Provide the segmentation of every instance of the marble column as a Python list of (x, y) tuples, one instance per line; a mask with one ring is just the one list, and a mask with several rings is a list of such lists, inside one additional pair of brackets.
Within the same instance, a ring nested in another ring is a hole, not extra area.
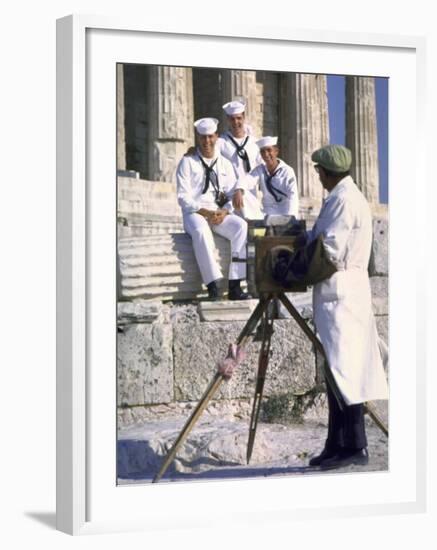
[(174, 181), (176, 167), (180, 159), (186, 151), (188, 147), (194, 144), (194, 112), (193, 93), (192, 70), (188, 68), (161, 66), (150, 67), (149, 87), (148, 116), (151, 122), (149, 128), (148, 166), (149, 178), (154, 181)]
[(302, 205), (308, 203), (308, 207), (316, 209), (320, 206), (323, 194), (323, 190), (311, 160), (311, 155), (313, 151), (329, 143), (329, 126), (326, 76), (322, 75), (296, 74), (283, 74), (281, 80), (280, 123), (280, 137), (281, 155), (284, 160), (293, 167), (296, 173)]
[(117, 117), (117, 170), (126, 170), (126, 150), (125, 127), (125, 104), (124, 81), (124, 69), (122, 64), (117, 64)]
[(351, 149), (353, 159), (351, 174), (358, 186), (371, 204), (379, 204), (379, 185), (378, 152), (376, 116), (375, 82), (373, 77), (361, 77), (347, 76), (346, 81), (346, 146)]
[(265, 71), (257, 71), (256, 75), (257, 103), (257, 126), (260, 130), (259, 136), (278, 136), (279, 120), (279, 90), (280, 74), (275, 72)]
[[(221, 92), (222, 101), (220, 107), (227, 102), (235, 100), (244, 102), (246, 106), (245, 114), (246, 120), (251, 127), (254, 135), (260, 137), (262, 130), (258, 125), (257, 106), (257, 94), (256, 71), (238, 70), (231, 70), (227, 69), (220, 72)], [(224, 131), (227, 127), (226, 115), (221, 108), (220, 128)]]

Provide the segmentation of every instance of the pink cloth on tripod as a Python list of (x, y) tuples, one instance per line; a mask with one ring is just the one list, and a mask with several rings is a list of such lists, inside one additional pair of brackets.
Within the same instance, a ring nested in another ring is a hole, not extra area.
[(228, 349), (228, 353), (226, 357), (218, 363), (218, 371), (225, 379), (230, 379), (236, 367), (244, 360), (245, 356), (244, 350), (239, 346), (235, 344), (230, 344)]

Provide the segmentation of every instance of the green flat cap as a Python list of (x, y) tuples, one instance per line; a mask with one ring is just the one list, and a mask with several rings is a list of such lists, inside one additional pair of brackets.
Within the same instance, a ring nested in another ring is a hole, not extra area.
[(347, 172), (350, 168), (352, 161), (352, 155), (349, 149), (341, 145), (328, 145), (317, 150), (312, 153), (311, 160), (330, 171), (338, 173)]

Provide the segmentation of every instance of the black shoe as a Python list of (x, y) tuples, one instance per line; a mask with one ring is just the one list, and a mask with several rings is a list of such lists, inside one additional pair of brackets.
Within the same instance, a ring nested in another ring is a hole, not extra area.
[(309, 466), (320, 466), (321, 463), (325, 460), (332, 457), (337, 455), (338, 451), (338, 448), (331, 447), (331, 448), (325, 446), (323, 450), (319, 455), (314, 457), (310, 459), (309, 464)]
[(211, 301), (217, 301), (219, 298), (219, 292), (218, 287), (216, 281), (213, 281), (208, 284), (207, 283), (208, 295), (208, 299)]
[(342, 450), (332, 457), (327, 458), (320, 463), (320, 468), (323, 470), (334, 469), (351, 465), (368, 465), (369, 456), (366, 448), (359, 450)]
[(229, 280), (228, 295), (228, 299), (231, 300), (244, 300), (249, 299), (251, 298), (250, 294), (247, 293), (242, 291), (240, 285), (240, 280)]

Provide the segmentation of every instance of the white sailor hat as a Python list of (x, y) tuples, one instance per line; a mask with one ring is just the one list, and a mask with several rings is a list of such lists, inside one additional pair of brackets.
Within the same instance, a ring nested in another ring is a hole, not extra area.
[(198, 134), (203, 135), (209, 135), (213, 134), (217, 131), (217, 127), (219, 122), (216, 118), (202, 118), (194, 121), (194, 126)]
[(244, 112), (245, 110), (245, 104), (241, 102), (237, 101), (232, 101), (223, 105), (222, 107), (225, 112), (228, 116), (239, 114)]
[(261, 150), (264, 147), (276, 146), (277, 144), (278, 139), (277, 137), (265, 136), (258, 140), (256, 143)]

